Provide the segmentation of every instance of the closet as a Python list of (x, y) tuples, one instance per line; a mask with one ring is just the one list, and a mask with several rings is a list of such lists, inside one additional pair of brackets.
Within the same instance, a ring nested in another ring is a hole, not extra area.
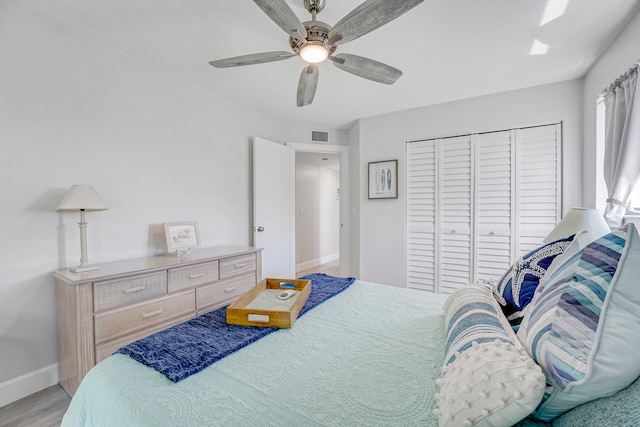
[(561, 194), (561, 124), (541, 126), (408, 142), (406, 146), (406, 218), (407, 244), (406, 287), (447, 294), (463, 285), (480, 281), (499, 280), (516, 258), (541, 245), (544, 238), (560, 218)]

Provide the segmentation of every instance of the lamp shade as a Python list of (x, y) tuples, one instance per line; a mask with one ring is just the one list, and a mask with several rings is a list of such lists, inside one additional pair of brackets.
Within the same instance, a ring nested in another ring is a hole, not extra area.
[(569, 212), (555, 227), (544, 240), (545, 244), (577, 233), (581, 231), (586, 231), (586, 234), (580, 235), (581, 246), (597, 239), (610, 232), (610, 229), (601, 213), (597, 209), (583, 208), (578, 208), (574, 207)]
[(72, 185), (58, 205), (55, 211), (78, 211), (82, 210), (87, 211), (100, 211), (109, 209), (106, 204), (90, 185)]

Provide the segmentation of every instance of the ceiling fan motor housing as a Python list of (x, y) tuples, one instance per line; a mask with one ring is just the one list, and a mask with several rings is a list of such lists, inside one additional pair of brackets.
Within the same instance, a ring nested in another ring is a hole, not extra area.
[(333, 54), (337, 47), (337, 45), (329, 45), (326, 43), (328, 39), (328, 34), (332, 27), (324, 22), (318, 21), (305, 21), (303, 24), (307, 31), (307, 36), (306, 40), (301, 40), (290, 37), (290, 45), (294, 53), (298, 53), (303, 45), (308, 41), (322, 42), (330, 53)]

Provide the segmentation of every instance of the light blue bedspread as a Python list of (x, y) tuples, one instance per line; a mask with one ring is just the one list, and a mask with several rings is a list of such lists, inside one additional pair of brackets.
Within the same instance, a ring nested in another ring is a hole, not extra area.
[(435, 379), (439, 377), (444, 355), (444, 334), (442, 308), (446, 297), (357, 280), (350, 288), (312, 310), (297, 320), (293, 328), (279, 330), (221, 360), (200, 372), (175, 384), (161, 374), (121, 354), (114, 355), (95, 366), (84, 379), (76, 393), (63, 420), (62, 426), (207, 426), (211, 425), (256, 426), (314, 426), (359, 425), (436, 426), (437, 418), (431, 413), (435, 406), (433, 395), (436, 391)]

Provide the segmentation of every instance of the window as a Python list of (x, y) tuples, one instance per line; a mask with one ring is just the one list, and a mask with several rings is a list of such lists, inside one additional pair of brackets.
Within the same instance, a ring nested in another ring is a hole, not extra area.
[(596, 208), (602, 212), (606, 209), (607, 190), (603, 172), (605, 139), (605, 119), (606, 109), (604, 100), (601, 96), (597, 101), (596, 108), (596, 172), (595, 195)]
[[(598, 98), (596, 105), (596, 208), (604, 212), (608, 195), (603, 172), (605, 145), (605, 128), (606, 106), (603, 98)], [(631, 196), (630, 205), (636, 210), (640, 210), (640, 182), (637, 183)], [(632, 214), (637, 215), (637, 213)]]
[(631, 196), (631, 200), (630, 204), (635, 210), (639, 210), (640, 212), (640, 186), (636, 182), (636, 186)]

